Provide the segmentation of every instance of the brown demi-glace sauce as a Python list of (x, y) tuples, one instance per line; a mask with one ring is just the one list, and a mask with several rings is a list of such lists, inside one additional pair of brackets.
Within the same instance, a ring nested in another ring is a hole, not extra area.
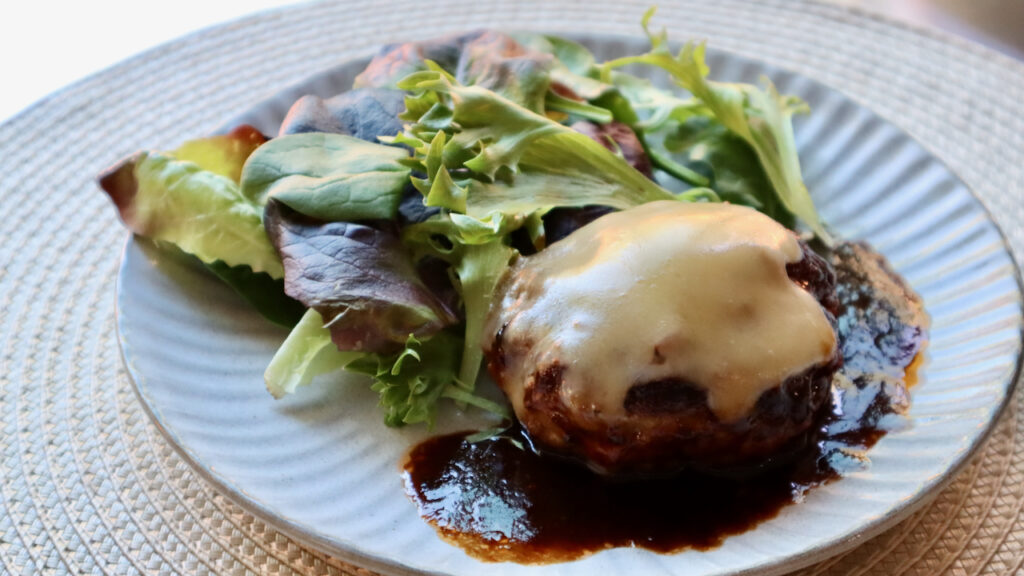
[(840, 307), (837, 326), (845, 364), (833, 379), (831, 410), (823, 411), (819, 426), (789, 453), (769, 461), (756, 470), (711, 474), (689, 471), (672, 477), (625, 481), (599, 476), (577, 463), (535, 453), (521, 430), (514, 430), (492, 439), (470, 444), (465, 433), (436, 437), (415, 446), (405, 465), (406, 490), (423, 516), (443, 537), (481, 560), (544, 563), (572, 560), (611, 547), (640, 547), (663, 553), (718, 547), (727, 536), (743, 532), (777, 515), (783, 507), (799, 500), (807, 490), (869, 465), (865, 451), (894, 426), (905, 424), (908, 382), (915, 377), (928, 322), (919, 300), (888, 267), (882, 258), (862, 244), (844, 244), (833, 253), (832, 262), (837, 274)]

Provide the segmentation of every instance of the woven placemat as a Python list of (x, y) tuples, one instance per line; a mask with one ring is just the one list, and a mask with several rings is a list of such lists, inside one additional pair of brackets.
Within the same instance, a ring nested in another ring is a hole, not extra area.
[[(91, 179), (112, 160), (141, 147), (165, 148), (209, 130), (275, 91), (342, 60), (367, 55), (382, 43), (486, 26), (634, 34), (647, 1), (614, 0), (501, 2), (490, 0), (397, 1), (386, 8), (371, 2), (314, 4), (270, 12), (193, 35), (141, 55), (61, 91), (0, 126), (0, 573), (5, 574), (367, 574), (299, 545), (244, 512), (195, 475), (145, 417), (121, 366), (114, 326), (114, 282), (125, 232)], [(986, 201), (1019, 255), (1024, 251), (1024, 66), (998, 54), (940, 34), (913, 29), (832, 5), (798, 1), (700, 0), (663, 5), (658, 16), (675, 38), (704, 37), (720, 48), (761, 59), (832, 84), (908, 131), (953, 168)], [(894, 529), (802, 574), (1013, 574), (1024, 563), (1024, 421), (1018, 416), (1024, 396), (1018, 396), (985, 448), (937, 499)]]

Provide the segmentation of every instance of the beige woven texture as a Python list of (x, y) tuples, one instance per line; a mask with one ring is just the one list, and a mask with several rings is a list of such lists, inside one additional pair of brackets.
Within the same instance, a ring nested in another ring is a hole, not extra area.
[[(360, 571), (293, 542), (251, 516), (202, 481), (149, 423), (121, 366), (114, 326), (114, 282), (125, 232), (91, 178), (122, 154), (144, 147), (164, 148), (205, 132), (273, 92), (345, 59), (366, 55), (382, 43), (486, 26), (634, 34), (647, 2), (605, 0), (502, 3), (486, 0), (409, 1), (385, 8), (366, 2), (315, 4), (265, 14), (188, 37), (132, 59), (50, 97), (0, 127), (0, 574), (356, 574)], [(659, 17), (676, 38), (705, 37), (716, 47), (766, 60), (833, 85), (909, 131), (946, 162), (984, 199), (1020, 254), (1024, 254), (1024, 66), (975, 46), (828, 5), (794, 1), (677, 2), (662, 6)], [(1024, 426), (1018, 397), (985, 448), (935, 501), (889, 532), (802, 574), (855, 575), (1018, 574), (1024, 561)]]

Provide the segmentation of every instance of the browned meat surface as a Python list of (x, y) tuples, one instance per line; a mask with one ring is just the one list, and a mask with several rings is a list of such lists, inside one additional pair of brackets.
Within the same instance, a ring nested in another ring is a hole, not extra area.
[[(810, 368), (762, 394), (751, 413), (738, 421), (720, 422), (708, 407), (705, 391), (688, 383), (684, 376), (651, 382), (639, 382), (628, 391), (624, 404), (628, 418), (612, 419), (572, 410), (564, 404), (559, 394), (563, 368), (557, 365), (538, 367), (524, 399), (525, 413), (518, 414), (521, 422), (538, 447), (582, 460), (598, 472), (630, 475), (672, 472), (685, 467), (720, 469), (764, 463), (766, 458), (804, 446), (806, 432), (812, 430), (829, 397), (829, 382), (843, 360), (837, 352), (828, 363)], [(832, 318), (837, 311), (836, 278), (827, 262), (802, 243), (803, 259), (786, 267), (789, 278), (813, 295)], [(500, 330), (487, 354), (490, 372), (503, 389), (505, 354)]]

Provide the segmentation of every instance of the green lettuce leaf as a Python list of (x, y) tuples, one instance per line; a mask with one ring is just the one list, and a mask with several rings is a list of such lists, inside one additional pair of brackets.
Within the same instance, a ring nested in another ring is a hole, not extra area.
[(269, 244), (256, 217), (262, 209), (242, 196), (237, 187), (245, 161), (266, 139), (250, 126), (242, 126), (228, 134), (188, 141), (171, 153), (142, 153), (122, 163), (101, 178), (101, 184), (118, 206), (122, 218), (135, 233), (149, 237), (161, 244), (190, 253), (271, 322), (288, 327), (294, 326), (304, 312), (304, 307), (284, 293), (281, 267), (275, 256), (272, 260), (265, 251)]
[(592, 105), (584, 101), (568, 98), (560, 95), (554, 91), (549, 91), (544, 100), (548, 118), (555, 119), (554, 113), (562, 113), (566, 116), (566, 120), (586, 120), (602, 124), (614, 121), (614, 115), (608, 110), (599, 106)]
[(292, 393), (300, 386), (308, 385), (314, 377), (341, 369), (354, 360), (363, 357), (364, 353), (339, 351), (332, 341), (329, 330), (324, 327), (321, 315), (313, 309), (306, 311), (274, 356), (265, 371), (264, 378), (268, 390), (276, 399)]
[(666, 131), (663, 145), (670, 152), (684, 159), (687, 165), (698, 168), (710, 176), (710, 185), (724, 201), (750, 206), (762, 212), (788, 228), (794, 228), (796, 224), (795, 217), (781, 202), (754, 151), (745, 141), (712, 119), (702, 116), (696, 116)]
[(399, 163), (409, 155), (405, 150), (364, 141), (348, 135), (311, 132), (278, 137), (261, 146), (249, 158), (242, 173), (242, 194), (256, 205), (263, 205), (271, 197), (306, 215), (328, 221), (354, 221), (395, 218), (404, 188), (409, 178), (409, 168)]
[(506, 245), (501, 237), (497, 237), (487, 243), (467, 245), (464, 253), (455, 266), (455, 270), (461, 286), (466, 320), (458, 381), (471, 391), (475, 385), (482, 362), (483, 338), (483, 328), (497, 285), (508, 269), (510, 263), (517, 254), (515, 250)]
[(226, 152), (217, 143), (231, 142), (230, 136), (219, 136), (202, 141), (193, 141), (182, 146), (184, 158), (179, 158), (178, 153), (142, 152), (125, 161), (100, 177), (100, 184), (114, 202), (125, 225), (135, 233), (157, 241), (171, 243), (209, 265), (219, 261), (229, 266), (249, 266), (253, 272), (264, 272), (275, 278), (283, 278), (283, 268), (263, 229), (261, 205), (242, 195), (234, 175), (238, 173), (247, 154), (242, 147)]
[(696, 114), (708, 113), (706, 107), (697, 98), (683, 98), (671, 92), (655, 87), (649, 80), (622, 73), (612, 72), (609, 78), (619, 94), (628, 102), (632, 110), (637, 116), (634, 127), (646, 131), (656, 131), (670, 121), (682, 122)]
[(705, 48), (703, 44), (687, 43), (675, 56), (669, 51), (666, 31), (654, 34), (649, 30), (648, 23), (653, 14), (653, 8), (644, 15), (643, 25), (652, 43), (652, 50), (647, 54), (616, 59), (603, 65), (603, 78), (609, 82), (612, 69), (631, 64), (645, 64), (659, 67), (668, 72), (675, 83), (698, 99), (719, 122), (746, 142), (753, 148), (781, 203), (802, 221), (825, 243), (831, 243), (831, 237), (822, 225), (812, 200), (803, 182), (793, 134), (791, 119), (794, 114), (808, 112), (808, 106), (796, 97), (780, 95), (768, 79), (763, 79), (765, 90), (750, 84), (715, 82), (707, 79), (708, 70), (705, 60)]

